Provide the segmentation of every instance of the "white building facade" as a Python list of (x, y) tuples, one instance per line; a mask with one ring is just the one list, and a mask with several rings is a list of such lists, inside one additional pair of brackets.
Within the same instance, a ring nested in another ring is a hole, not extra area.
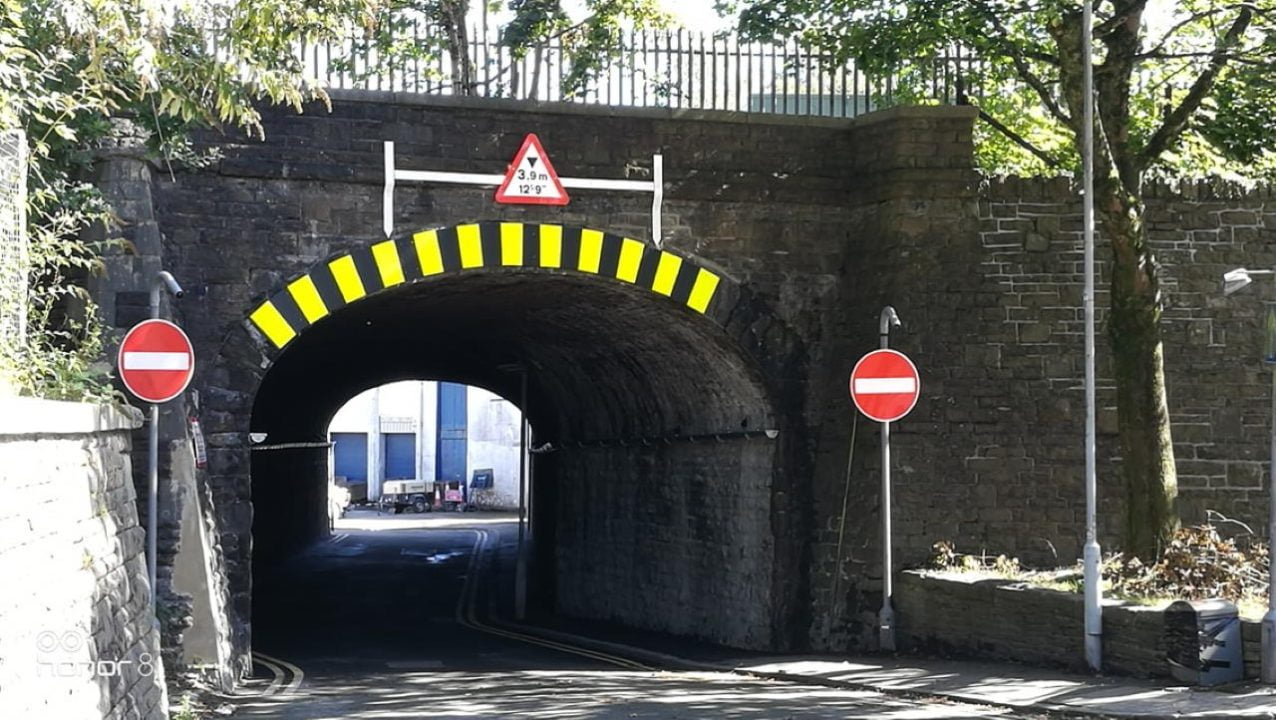
[[(389, 479), (422, 479), (428, 482), (463, 478), (466, 502), (483, 509), (514, 509), (518, 508), (520, 466), (519, 409), (513, 404), (481, 388), (451, 385), (432, 381), (409, 381), (386, 384), (366, 391), (350, 399), (331, 420), (328, 432), (333, 445), (329, 472), (355, 483), (365, 481), (368, 500), (378, 500), (384, 482)], [(490, 469), (491, 487), (474, 487), (475, 473)]]

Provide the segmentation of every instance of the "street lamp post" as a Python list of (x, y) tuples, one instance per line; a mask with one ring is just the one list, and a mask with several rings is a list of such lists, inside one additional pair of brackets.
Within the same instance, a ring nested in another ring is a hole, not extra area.
[(1094, 170), (1094, 109), (1092, 43), (1093, 28), (1092, 5), (1089, 1), (1081, 3), (1083, 9), (1082, 34), (1083, 127), (1082, 131), (1084, 283), (1083, 310), (1085, 325), (1084, 341), (1085, 453), (1086, 539), (1083, 552), (1084, 594), (1084, 648), (1088, 666), (1094, 673), (1102, 670), (1101, 548), (1098, 542), (1097, 522), (1096, 399), (1095, 283), (1094, 262), (1095, 247)]
[[(1270, 548), (1276, 538), (1276, 302), (1267, 301), (1265, 317), (1266, 340), (1264, 346), (1264, 362), (1273, 367), (1272, 378), (1271, 419), (1269, 481), (1269, 515), (1268, 538)], [(1261, 621), (1261, 680), (1267, 684), (1276, 684), (1276, 564), (1269, 551), (1269, 568), (1268, 609)], [(1240, 268), (1223, 274), (1222, 290), (1224, 295), (1230, 295), (1251, 284), (1253, 276), (1272, 275), (1276, 278), (1276, 269), (1254, 270)]]
[(514, 608), (516, 620), (524, 620), (526, 613), (528, 554), (529, 486), (530, 469), (528, 452), (531, 439), (531, 432), (527, 417), (528, 397), (528, 382), (527, 367), (522, 362), (499, 365), (498, 369), (504, 372), (518, 374), (520, 395), (519, 402), (520, 413), (519, 424), (520, 429), (519, 454), (520, 459), (519, 480), (518, 530), (515, 566)]

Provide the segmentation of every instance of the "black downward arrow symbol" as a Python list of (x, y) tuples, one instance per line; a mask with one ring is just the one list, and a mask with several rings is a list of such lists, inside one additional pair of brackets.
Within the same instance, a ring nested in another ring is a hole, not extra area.
[(538, 159), (539, 158), (533, 157), (528, 157), (527, 159), (529, 163), (530, 166), (534, 167)]

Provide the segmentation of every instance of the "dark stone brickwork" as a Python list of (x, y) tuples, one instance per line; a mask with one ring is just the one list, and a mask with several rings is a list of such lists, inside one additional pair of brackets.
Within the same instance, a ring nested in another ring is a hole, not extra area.
[[(214, 168), (157, 181), (157, 203), (168, 265), (189, 288), (182, 311), (202, 362), (195, 383), (203, 397), (213, 487), (225, 520), (222, 537), (240, 615), (240, 647), (248, 642), (251, 494), (245, 434), (266, 360), (244, 330), (245, 313), (284, 282), (331, 255), (381, 239), (382, 141), (395, 140), (399, 167), (494, 173), (504, 168), (526, 132), (537, 131), (562, 176), (647, 178), (653, 151), (665, 154), (667, 245), (726, 273), (749, 290), (753, 309), (728, 325), (744, 375), (759, 373), (780, 440), (654, 450), (640, 462), (631, 448), (565, 454), (558, 461), (557, 599), (564, 610), (754, 647), (805, 645), (811, 612), (809, 570), (814, 437), (826, 418), (806, 411), (810, 370), (828, 359), (809, 356), (845, 313), (843, 287), (857, 276), (852, 248), (873, 246), (880, 179), (897, 171), (905, 182), (934, 181), (930, 156), (968, 176), (970, 112), (962, 109), (897, 110), (859, 121), (605, 112), (571, 107), (452, 102), (371, 95), (338, 97), (331, 114), (312, 106), (304, 115), (267, 111), (267, 142), (211, 137), (224, 156)], [(485, 219), (576, 223), (646, 239), (650, 198), (577, 191), (564, 209), (495, 206), (489, 188), (401, 185), (396, 192), (396, 226), (400, 232)], [(644, 582), (652, 605), (618, 600)], [(604, 398), (648, 391), (637, 386), (598, 389)], [(618, 487), (599, 492), (599, 470), (611, 472)], [(619, 489), (630, 481), (646, 483), (643, 499)], [(675, 370), (664, 381), (704, 392)], [(670, 499), (650, 510), (634, 506), (649, 496)], [(920, 143), (918, 132), (943, 134), (944, 142)]]
[[(781, 439), (702, 448), (578, 450), (548, 461), (540, 514), (552, 507), (558, 524), (536, 557), (555, 566), (556, 601), (563, 610), (754, 647), (871, 646), (880, 577), (878, 432), (874, 424), (854, 419), (846, 382), (856, 358), (877, 346), (877, 313), (894, 304), (904, 322), (891, 344), (914, 357), (922, 374), (922, 397), (912, 414), (893, 428), (896, 548), (900, 563), (918, 562), (940, 538), (963, 550), (1013, 553), (1027, 562), (1071, 562), (1079, 553), (1083, 526), (1080, 207), (1066, 181), (979, 179), (973, 169), (970, 108), (901, 108), (847, 121), (647, 112), (362, 94), (337, 96), (332, 111), (266, 112), (266, 142), (210, 136), (224, 156), (213, 169), (158, 178), (155, 193), (166, 263), (188, 288), (181, 311), (203, 362), (197, 372), (214, 489), (237, 607), (247, 618), (252, 509), (246, 431), (267, 358), (244, 330), (244, 315), (265, 297), (324, 258), (381, 240), (382, 141), (394, 140), (400, 168), (499, 173), (527, 131), (536, 131), (562, 176), (646, 178), (654, 151), (666, 156), (666, 244), (731, 277), (751, 294), (752, 311), (728, 329), (730, 353), (761, 390)], [(1185, 513), (1193, 521), (1212, 508), (1250, 522), (1262, 515), (1268, 379), (1258, 361), (1257, 318), (1271, 288), (1223, 300), (1216, 291), (1219, 274), (1232, 265), (1269, 265), (1276, 222), (1270, 194), (1203, 185), (1152, 191), (1149, 226), (1165, 267), (1167, 364)], [(576, 191), (566, 209), (495, 206), (491, 188), (402, 185), (395, 192), (398, 231), (493, 219), (580, 224), (647, 239), (649, 197)], [(1100, 334), (1100, 473), (1104, 546), (1116, 537), (1120, 493), (1106, 343)], [(599, 388), (612, 407), (626, 407), (637, 386)], [(661, 375), (695, 393), (694, 375), (673, 370)]]
[[(1270, 282), (1259, 281), (1243, 294), (1223, 298), (1219, 288), (1222, 273), (1237, 266), (1270, 267), (1276, 259), (1271, 249), (1276, 236), (1276, 196), (1270, 188), (1244, 189), (1216, 181), (1152, 187), (1147, 200), (1149, 237), (1162, 265), (1165, 363), (1182, 509), (1186, 523), (1204, 521), (1210, 509), (1260, 528), (1265, 517), (1271, 378), (1262, 363), (1261, 300), (1276, 299)], [(1082, 258), (1080, 203), (1066, 181), (1013, 179), (990, 183), (980, 202), (981, 274), (1000, 288), (1004, 315), (986, 351), (1023, 380), (1018, 395), (1031, 404), (1033, 414), (1060, 435), (1068, 432), (1069, 419), (1082, 410)], [(1115, 398), (1106, 337), (1102, 335), (1108, 302), (1106, 287), (1110, 250), (1100, 237), (1096, 255), (1099, 261), (1096, 303), (1100, 336), (1097, 351), (1102, 465), (1100, 471), (1107, 498), (1118, 498)], [(1054, 476), (1075, 475), (1075, 441), (1038, 460)], [(1058, 534), (1059, 524), (1078, 524), (1080, 508), (1072, 518), (1062, 513), (1046, 528)], [(1119, 515), (1105, 511), (1104, 525), (1115, 534)]]
[[(913, 413), (893, 428), (896, 559), (902, 566), (922, 560), (937, 540), (953, 540), (961, 551), (1014, 555), (1031, 564), (1069, 564), (1080, 556), (1084, 535), (1083, 255), (1080, 200), (1067, 180), (1007, 178), (955, 191), (956, 199), (917, 199), (923, 216), (910, 221), (907, 203), (899, 215), (900, 252), (912, 256), (913, 277), (881, 296), (895, 304), (905, 324), (893, 341), (916, 359), (922, 375), (922, 397)], [(1271, 378), (1261, 363), (1261, 300), (1276, 297), (1262, 280), (1244, 294), (1223, 299), (1218, 287), (1221, 273), (1236, 266), (1269, 267), (1276, 230), (1271, 189), (1245, 190), (1217, 182), (1149, 188), (1149, 235), (1163, 267), (1165, 361), (1184, 522), (1201, 522), (1211, 510), (1245, 522), (1261, 534), (1267, 505), (1265, 483)], [(816, 644), (871, 643), (872, 618), (880, 604), (880, 547), (876, 504), (878, 475), (878, 428), (861, 420), (850, 488), (838, 607), (812, 637)], [(1122, 499), (1114, 391), (1105, 326), (1110, 249), (1100, 235), (1097, 245), (1097, 312), (1098, 438), (1101, 544), (1114, 549), (1119, 535)], [(847, 443), (830, 437), (819, 484), (832, 511), (821, 524), (816, 556), (835, 559), (843, 496)], [(832, 590), (831, 565), (819, 572), (821, 587)], [(849, 417), (834, 432), (849, 435)], [(871, 328), (871, 317), (857, 323)]]
[[(742, 647), (771, 646), (771, 594), (774, 552), (768, 507), (749, 500), (766, 496), (775, 445), (771, 441), (753, 440), (683, 446), (674, 451), (640, 450), (626, 454), (589, 451), (563, 480), (560, 503), (562, 518), (558, 532), (558, 596), (560, 609), (570, 614), (618, 620), (630, 625)], [(652, 613), (653, 607), (673, 610)]]

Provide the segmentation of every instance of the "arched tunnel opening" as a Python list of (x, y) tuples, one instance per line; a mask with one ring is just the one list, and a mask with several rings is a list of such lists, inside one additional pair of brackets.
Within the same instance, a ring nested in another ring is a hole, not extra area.
[[(771, 485), (779, 455), (771, 402), (759, 365), (720, 324), (675, 299), (678, 293), (654, 293), (648, 265), (658, 266), (666, 253), (647, 247), (638, 282), (618, 280), (617, 257), (588, 273), (531, 267), (479, 267), (372, 288), (356, 302), (331, 302), (332, 288), (318, 287), (329, 311), (289, 339), (260, 382), (253, 405), (250, 432), (264, 439), (252, 454), (253, 566), (257, 576), (328, 535), (329, 424), (340, 407), (362, 391), (395, 381), (430, 379), (482, 388), (524, 406), (539, 451), (530, 454), (532, 524), (536, 531), (529, 564), (529, 605), (538, 611), (603, 620), (742, 647), (764, 647), (772, 643), (772, 588)], [(355, 266), (366, 281), (375, 274), (356, 258)]]
[(526, 505), (530, 427), (524, 437), (524, 418), (517, 404), (481, 388), (431, 380), (391, 382), (363, 392), (348, 400), (333, 417), (326, 432), (330, 447), (329, 525), (334, 529), (355, 510), (375, 511), (378, 515), (443, 511), (515, 511)]

